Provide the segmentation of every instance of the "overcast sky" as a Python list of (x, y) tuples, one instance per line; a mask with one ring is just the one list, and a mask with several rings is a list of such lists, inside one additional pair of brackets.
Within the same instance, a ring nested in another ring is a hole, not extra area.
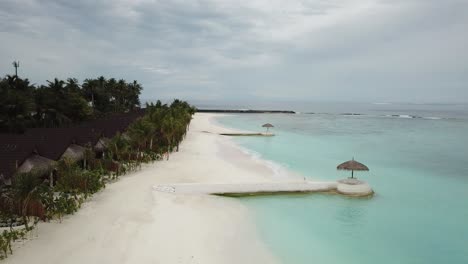
[(144, 87), (143, 98), (175, 98), (202, 100), (312, 100), (390, 102), (468, 102), (468, 0), (289, 0), (285, 1), (267, 0), (226, 1), (222, 0), (178, 1), (136, 0), (0, 0), (0, 74), (13, 74), (12, 60), (20, 60), (20, 75), (42, 85), (46, 79), (76, 77), (81, 81), (87, 77), (108, 76), (140, 81)]

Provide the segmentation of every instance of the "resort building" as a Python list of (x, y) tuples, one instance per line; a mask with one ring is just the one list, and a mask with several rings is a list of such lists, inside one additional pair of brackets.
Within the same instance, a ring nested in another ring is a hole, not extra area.
[(137, 110), (139, 111), (121, 114), (115, 114), (111, 116), (99, 119), (88, 121), (73, 127), (55, 128), (33, 128), (29, 129), (23, 134), (0, 134), (0, 185), (11, 185), (12, 179), (16, 173), (23, 173), (33, 171), (32, 170), (48, 172), (40, 177), (45, 180), (49, 180), (53, 185), (53, 169), (59, 160), (66, 158), (76, 162), (82, 162), (85, 154), (86, 148), (90, 148), (95, 152), (97, 157), (102, 157), (105, 150), (107, 142), (118, 133), (124, 133), (127, 127), (138, 118), (144, 115), (144, 110)]

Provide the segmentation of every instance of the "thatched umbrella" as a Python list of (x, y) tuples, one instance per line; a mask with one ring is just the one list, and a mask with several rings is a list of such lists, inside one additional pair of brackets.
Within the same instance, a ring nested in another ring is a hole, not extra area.
[(352, 172), (352, 177), (350, 178), (354, 178), (353, 173), (354, 175), (354, 171), (369, 171), (369, 168), (365, 165), (361, 163), (354, 160), (354, 157), (352, 160), (345, 162), (337, 166), (337, 169), (340, 170), (351, 170)]
[(266, 134), (267, 133), (269, 132), (269, 128), (273, 128), (274, 126), (272, 124), (268, 123), (265, 124), (261, 126), (266, 128), (267, 128)]

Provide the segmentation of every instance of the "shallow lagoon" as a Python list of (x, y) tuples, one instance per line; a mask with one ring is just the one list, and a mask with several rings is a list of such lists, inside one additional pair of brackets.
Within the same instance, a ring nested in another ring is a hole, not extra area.
[(336, 165), (353, 157), (369, 166), (371, 171), (367, 173), (357, 173), (358, 177), (369, 182), (377, 193), (372, 199), (356, 199), (333, 195), (320, 194), (243, 198), (243, 202), (253, 209), (261, 236), (274, 253), (286, 264), (318, 263), (468, 263), (468, 181), (468, 121), (460, 118), (437, 119), (437, 113), (426, 114), (431, 118), (409, 118), (400, 112), (398, 117), (391, 113), (358, 115), (324, 114), (276, 115), (237, 115), (220, 118), (218, 122), (229, 127), (259, 131), (263, 123), (270, 122), (276, 126), (274, 130), (277, 136), (269, 138), (255, 137), (236, 138), (235, 141), (255, 154), (311, 179), (339, 179), (349, 176), (346, 172), (336, 172)]

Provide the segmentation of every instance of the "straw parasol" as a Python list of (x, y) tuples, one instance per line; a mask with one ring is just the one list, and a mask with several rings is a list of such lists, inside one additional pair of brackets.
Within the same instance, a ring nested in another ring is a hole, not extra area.
[(272, 124), (268, 123), (265, 124), (261, 126), (266, 128), (267, 128), (266, 134), (267, 133), (269, 132), (269, 128), (273, 128), (274, 126)]
[(354, 178), (354, 171), (369, 171), (369, 168), (365, 165), (361, 163), (354, 160), (354, 157), (352, 160), (345, 162), (337, 166), (337, 169), (340, 170), (351, 170), (352, 172), (352, 177), (350, 178)]

